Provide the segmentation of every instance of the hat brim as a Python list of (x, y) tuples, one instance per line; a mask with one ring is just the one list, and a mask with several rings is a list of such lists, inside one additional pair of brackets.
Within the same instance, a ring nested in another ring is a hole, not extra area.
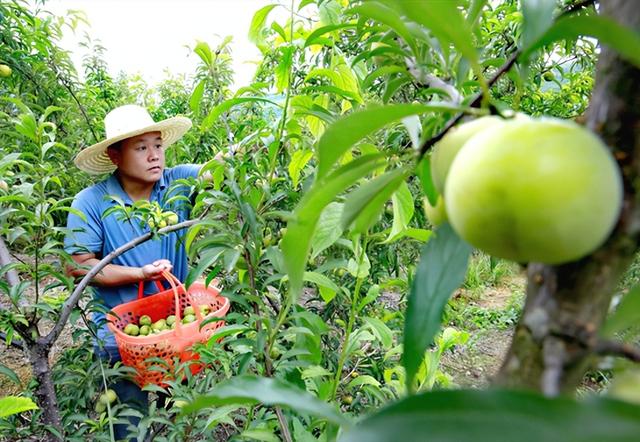
[(165, 148), (176, 142), (191, 128), (192, 124), (191, 120), (185, 117), (178, 116), (170, 118), (146, 127), (110, 138), (85, 148), (75, 157), (74, 162), (78, 168), (90, 174), (97, 175), (114, 171), (116, 167), (107, 155), (107, 148), (111, 145), (125, 139), (137, 136), (146, 133), (160, 131)]

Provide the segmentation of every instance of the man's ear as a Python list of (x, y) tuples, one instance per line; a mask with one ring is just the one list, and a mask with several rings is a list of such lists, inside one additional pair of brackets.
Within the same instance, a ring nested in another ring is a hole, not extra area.
[(107, 148), (107, 154), (110, 159), (114, 165), (119, 166), (121, 157), (121, 153), (119, 149), (115, 148), (114, 148), (110, 146), (110, 147)]

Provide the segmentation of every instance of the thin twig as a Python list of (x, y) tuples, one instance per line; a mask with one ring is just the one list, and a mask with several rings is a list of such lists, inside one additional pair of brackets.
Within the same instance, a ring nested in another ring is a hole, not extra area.
[(594, 346), (593, 351), (599, 355), (606, 355), (617, 356), (625, 358), (635, 362), (640, 362), (640, 348), (626, 343), (609, 340), (598, 340)]
[(287, 442), (292, 442), (292, 439), (288, 426), (285, 416), (283, 414), (280, 406), (275, 406), (275, 410), (281, 427), (283, 439)]
[(585, 9), (593, 5), (595, 5), (596, 1), (597, 0), (583, 0), (568, 7), (556, 18), (564, 17), (564, 16), (572, 14), (580, 10)]
[(73, 99), (76, 103), (79, 109), (86, 121), (89, 129), (93, 136), (95, 141), (98, 142), (98, 137), (92, 126), (91, 121), (79, 99), (78, 99), (70, 85), (68, 83), (67, 79), (62, 77), (57, 70), (53, 65), (49, 65), (52, 70), (60, 82), (67, 90)]
[[(419, 158), (422, 158), (431, 147), (443, 138), (446, 133), (450, 130), (462, 119), (465, 114), (460, 112), (457, 116), (450, 120), (440, 132), (428, 140), (421, 146)], [(512, 54), (487, 82), (488, 87), (493, 86), (503, 74), (505, 74), (515, 63), (521, 51), (517, 50)], [(469, 106), (472, 107), (478, 107), (482, 100), (483, 96), (482, 94), (478, 94), (472, 101)]]

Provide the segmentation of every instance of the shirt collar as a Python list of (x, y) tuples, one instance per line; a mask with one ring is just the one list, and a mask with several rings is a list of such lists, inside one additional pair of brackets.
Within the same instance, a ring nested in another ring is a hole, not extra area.
[(122, 187), (115, 173), (112, 173), (106, 181), (107, 195), (114, 195), (122, 199), (126, 205), (132, 205), (132, 200)]

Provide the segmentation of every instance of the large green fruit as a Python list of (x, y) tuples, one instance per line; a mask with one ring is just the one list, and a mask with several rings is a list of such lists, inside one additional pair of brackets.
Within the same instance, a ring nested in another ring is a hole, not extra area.
[(431, 171), (433, 183), (440, 194), (444, 193), (445, 182), (451, 165), (455, 157), (466, 142), (473, 136), (486, 129), (503, 123), (505, 120), (496, 116), (486, 116), (457, 126), (452, 129), (434, 146), (431, 158)]
[(536, 262), (558, 264), (578, 259), (592, 252), (606, 240), (618, 219), (622, 201), (622, 181), (618, 167), (606, 146), (592, 133), (572, 122), (554, 119), (512, 121), (504, 124), (496, 131), (483, 131), (469, 140), (453, 161), (446, 183), (445, 205), (450, 223), (459, 235), (471, 244), (495, 256), (521, 262)]
[(428, 219), (432, 226), (437, 227), (448, 219), (447, 218), (444, 202), (442, 195), (438, 195), (437, 201), (435, 206), (432, 206), (426, 197), (423, 198), (423, 206), (426, 218)]

